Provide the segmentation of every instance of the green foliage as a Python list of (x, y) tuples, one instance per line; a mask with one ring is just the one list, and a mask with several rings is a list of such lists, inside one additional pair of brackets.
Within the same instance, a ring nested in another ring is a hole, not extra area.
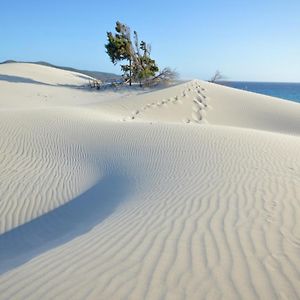
[(107, 36), (108, 42), (105, 46), (107, 54), (108, 54), (113, 64), (115, 64), (120, 61), (126, 60), (129, 63), (125, 64), (122, 64), (121, 67), (125, 80), (129, 79), (131, 85), (131, 80), (138, 81), (141, 85), (143, 81), (155, 76), (159, 69), (154, 60), (150, 56), (151, 49), (150, 45), (143, 41), (139, 43), (137, 31), (134, 31), (134, 43), (132, 42), (131, 37), (131, 32), (129, 27), (119, 22), (116, 22), (115, 33), (107, 32)]
[[(135, 66), (134, 74), (137, 80), (140, 82), (149, 78), (155, 76), (156, 72), (159, 70), (154, 60), (149, 57), (145, 51), (143, 55), (138, 57), (138, 62), (137, 66)], [(141, 48), (142, 50), (142, 45)]]
[(108, 43), (105, 45), (106, 51), (110, 58), (112, 62), (112, 63), (116, 64), (118, 61), (123, 60), (129, 60), (131, 57), (131, 51), (132, 45), (131, 47), (130, 31), (129, 27), (116, 21), (116, 25), (115, 29), (117, 33), (115, 34), (110, 33), (112, 32), (107, 32)]

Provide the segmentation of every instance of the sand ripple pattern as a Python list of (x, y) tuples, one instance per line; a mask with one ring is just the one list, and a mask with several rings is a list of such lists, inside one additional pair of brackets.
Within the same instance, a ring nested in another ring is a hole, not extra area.
[[(89, 118), (56, 119), (67, 138), (63, 143), (70, 145), (69, 155), (74, 161), (65, 161), (65, 165), (78, 166), (88, 157), (103, 174), (122, 169), (122, 176), (129, 179), (130, 191), (119, 196), (120, 202), (102, 222), (95, 222), (93, 228), (83, 233), (79, 231), (72, 239), (50, 245), (33, 256), (28, 253), (31, 259), (0, 275), (0, 299), (229, 299), (298, 299), (300, 294), (299, 282), (300, 212), (300, 164), (297, 155), (300, 150), (300, 140), (294, 137), (273, 135), (261, 132), (214, 127), (190, 127), (188, 131), (180, 125), (151, 126), (147, 124), (124, 123), (120, 126), (115, 123), (103, 123), (97, 127)], [(38, 147), (39, 142), (47, 132), (36, 138), (34, 145), (26, 145), (28, 159), (22, 159), (22, 146), (25, 142), (21, 135), (14, 133), (19, 153), (15, 162), (3, 159), (3, 164), (22, 164), (30, 170), (39, 165), (28, 151), (37, 151), (34, 157), (44, 157), (43, 164), (47, 165), (47, 159), (51, 152), (51, 146), (58, 143), (58, 135), (52, 132), (47, 149)], [(58, 201), (56, 196), (64, 192), (68, 199), (68, 189), (58, 183), (69, 174), (56, 167), (56, 183), (48, 183), (54, 190), (45, 199)], [(33, 199), (26, 201), (28, 208), (2, 208), (1, 212), (8, 220), (33, 214)], [(34, 174), (28, 171), (26, 187), (33, 193), (41, 192), (46, 187), (30, 180)], [(44, 215), (39, 224), (51, 232), (51, 217), (43, 222)], [(56, 149), (51, 161), (61, 162)], [(75, 141), (98, 141), (75, 146)], [(60, 213), (61, 218), (68, 218), (68, 209)], [(78, 173), (83, 177), (90, 171), (78, 169)], [(1, 245), (2, 258), (8, 249)], [(16, 241), (15, 247), (22, 247), (22, 241)], [(286, 148), (286, 143), (293, 143), (293, 148)], [(105, 197), (110, 202), (110, 192)], [(6, 215), (12, 211), (14, 216)]]
[[(30, 82), (0, 82), (0, 300), (81, 299), (176, 299), (300, 299), (300, 147), (299, 106), (195, 80), (165, 89), (131, 94), (92, 92), (54, 84), (71, 80), (68, 73), (29, 65), (7, 64), (6, 73), (13, 66), (11, 76), (20, 75), (31, 78)], [(32, 80), (42, 82), (43, 77), (52, 86), (36, 85)], [(80, 81), (71, 74), (75, 84)]]

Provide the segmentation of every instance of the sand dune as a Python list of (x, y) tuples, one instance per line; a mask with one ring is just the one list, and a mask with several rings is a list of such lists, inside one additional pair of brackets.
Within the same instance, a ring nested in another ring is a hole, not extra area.
[(260, 299), (298, 299), (300, 295), (300, 109), (299, 104), (228, 88), (196, 80), (155, 91), (96, 92), (81, 88), (89, 79), (75, 73), (28, 64), (0, 65), (0, 299)]

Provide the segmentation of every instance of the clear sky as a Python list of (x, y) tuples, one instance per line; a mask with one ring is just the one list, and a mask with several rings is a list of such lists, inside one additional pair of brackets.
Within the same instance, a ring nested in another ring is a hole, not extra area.
[(8, 1), (0, 0), (0, 61), (9, 59), (31, 61), (41, 60), (60, 65), (95, 70), (119, 73), (119, 68), (111, 64), (105, 52), (106, 31), (113, 31), (116, 20), (126, 23), (134, 30), (138, 31), (140, 38), (152, 44), (152, 55), (161, 67), (169, 66), (176, 69), (183, 78), (197, 78), (208, 79), (217, 68), (230, 80), (275, 81), (291, 81), (300, 82), (300, 0), (181, 0), (124, 1), (116, 0), (79, 0), (25, 0)]

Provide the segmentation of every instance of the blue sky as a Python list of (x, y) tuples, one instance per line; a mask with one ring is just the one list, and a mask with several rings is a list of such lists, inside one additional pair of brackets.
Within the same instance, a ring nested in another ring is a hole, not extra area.
[(2, 0), (0, 4), (0, 61), (10, 59), (30, 61), (44, 60), (55, 64), (87, 69), (119, 73), (119, 68), (111, 64), (105, 52), (106, 31), (112, 31), (116, 20), (127, 23), (133, 30), (137, 30), (141, 38), (152, 44), (152, 55), (161, 67), (169, 66), (176, 69), (183, 78), (197, 78), (208, 79), (217, 68), (230, 80), (275, 81), (291, 81), (300, 82), (300, 0), (215, 0), (165, 1), (161, 0), (143, 1), (96, 0), (82, 1), (57, 0), (47, 1), (42, 0), (10, 1)]

